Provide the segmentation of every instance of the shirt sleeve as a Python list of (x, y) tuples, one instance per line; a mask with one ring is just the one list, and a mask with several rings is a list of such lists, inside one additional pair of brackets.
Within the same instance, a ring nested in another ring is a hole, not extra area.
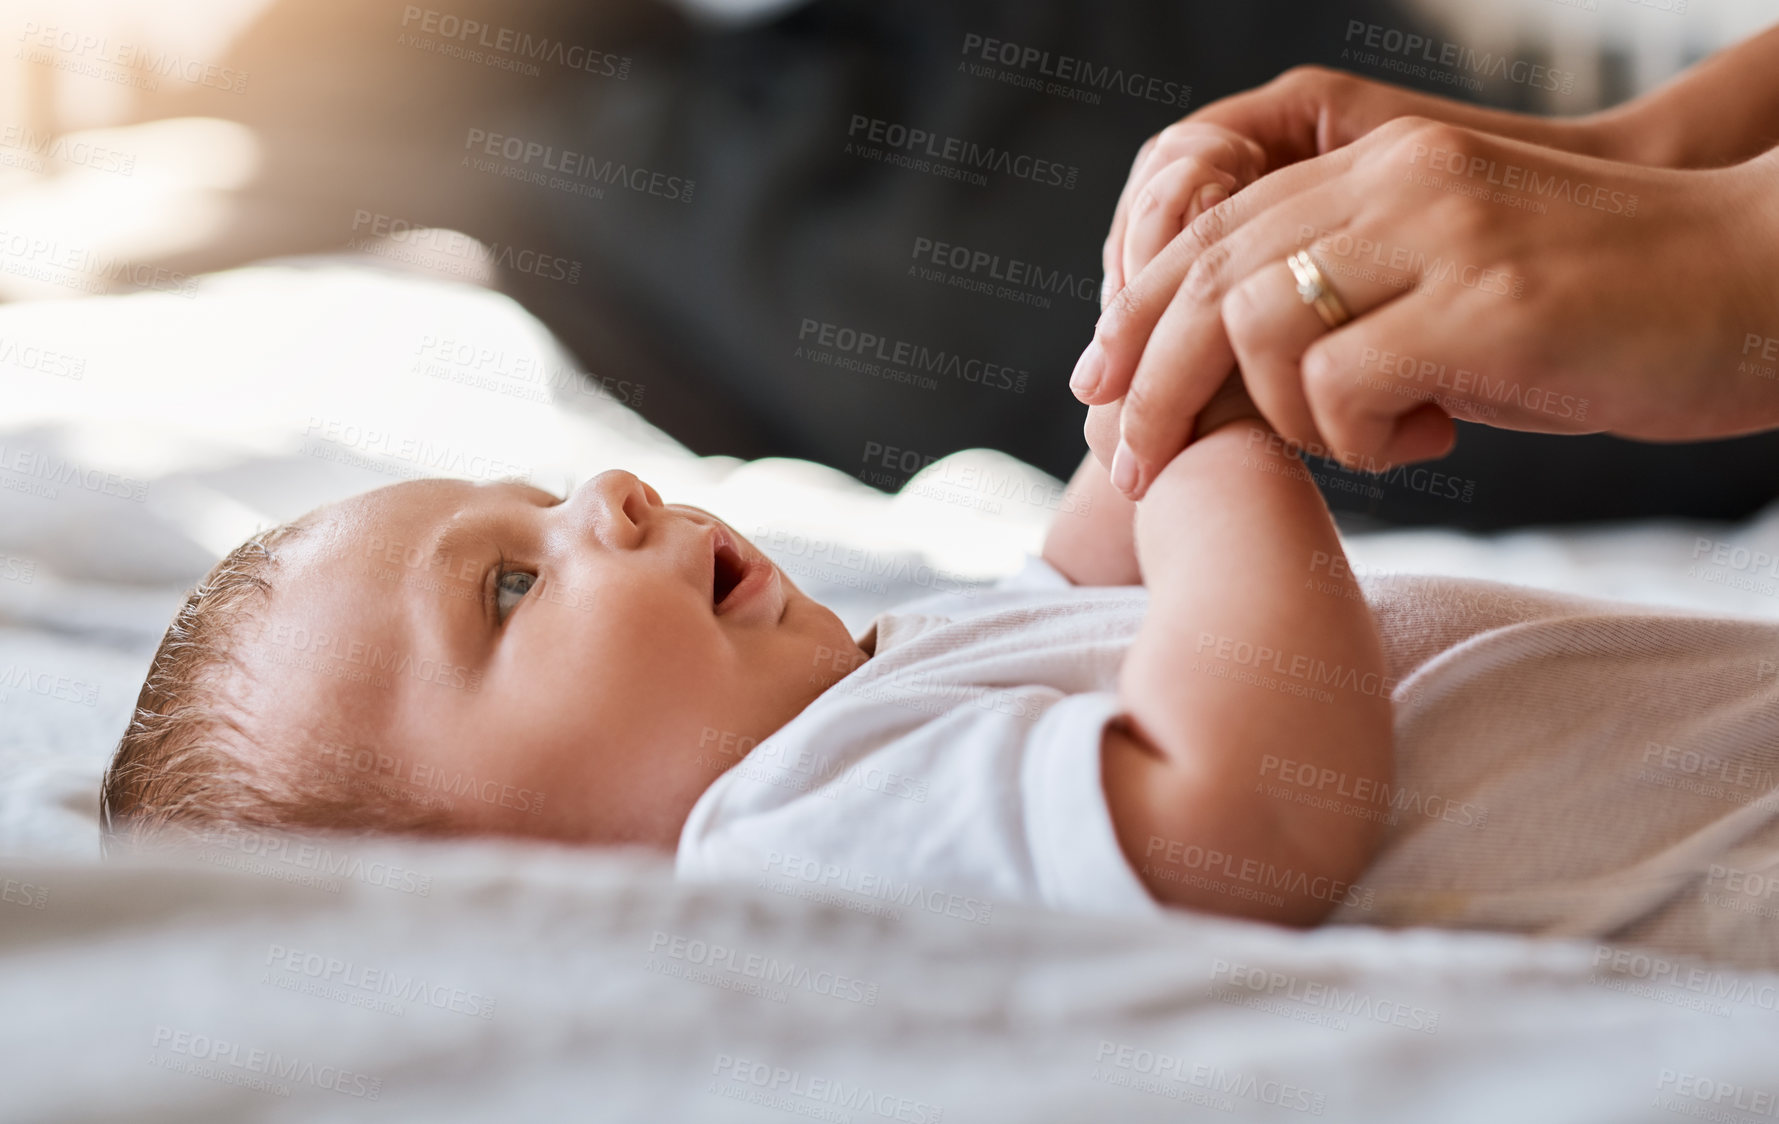
[(1029, 739), (1020, 779), (1030, 851), (1037, 887), (1044, 903), (1065, 911), (1096, 914), (1159, 914), (1161, 909), (1131, 867), (1116, 838), (1103, 782), (1102, 746), (1104, 726), (1121, 712), (1115, 693), (1102, 691), (1069, 696), (1050, 707), (1036, 724)]

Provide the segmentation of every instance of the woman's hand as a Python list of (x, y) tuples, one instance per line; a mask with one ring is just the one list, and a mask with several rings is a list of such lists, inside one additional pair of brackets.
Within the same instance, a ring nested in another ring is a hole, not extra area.
[(1102, 251), (1105, 274), (1102, 304), (1199, 215), (1257, 179), (1266, 170), (1267, 155), (1262, 146), (1241, 133), (1216, 124), (1188, 119), (1172, 126), (1148, 140), (1140, 150), (1115, 211), (1112, 229)]
[(1247, 173), (1242, 185), (1263, 173), (1343, 147), (1391, 119), (1415, 115), (1578, 153), (1638, 162), (1657, 155), (1648, 141), (1655, 134), (1639, 120), (1646, 114), (1636, 105), (1579, 118), (1551, 119), (1497, 111), (1407, 90), (1322, 67), (1300, 66), (1257, 88), (1216, 101), (1150, 138), (1139, 151), (1119, 200), (1103, 251), (1106, 297), (1112, 296), (1160, 250), (1141, 217), (1148, 212), (1146, 196), (1164, 190), (1181, 163), (1220, 143)]
[(1714, 55), (1669, 82), (1629, 102), (1579, 118), (1543, 118), (1485, 108), (1400, 88), (1319, 66), (1289, 69), (1267, 85), (1216, 101), (1151, 138), (1139, 152), (1120, 199), (1103, 254), (1108, 299), (1149, 260), (1128, 236), (1130, 206), (1195, 129), (1216, 125), (1257, 147), (1261, 173), (1344, 147), (1387, 121), (1410, 115), (1582, 155), (1659, 167), (1708, 169), (1742, 163), (1768, 150), (1779, 133), (1779, 25)]
[[(1369, 470), (1443, 454), (1454, 439), (1450, 417), (1539, 432), (1607, 432), (1644, 439), (1683, 440), (1745, 433), (1779, 424), (1779, 382), (1748, 362), (1747, 343), (1779, 334), (1779, 151), (1730, 169), (1680, 173), (1578, 156), (1428, 120), (1403, 117), (1329, 153), (1275, 172), (1201, 215), (1138, 273), (1107, 307), (1080, 369), (1094, 376), (1078, 396), (1097, 406), (1125, 397), (1113, 481), (1135, 499), (1188, 441), (1195, 417), (1239, 363), (1255, 402), (1282, 435)], [(1354, 321), (1331, 331), (1300, 297), (1285, 258), (1307, 246)]]

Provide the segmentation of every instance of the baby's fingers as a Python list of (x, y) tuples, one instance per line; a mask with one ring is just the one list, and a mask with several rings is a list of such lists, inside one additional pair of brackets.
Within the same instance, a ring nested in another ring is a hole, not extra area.
[(1140, 148), (1133, 161), (1131, 170), (1116, 205), (1112, 223), (1102, 249), (1102, 261), (1103, 275), (1101, 301), (1102, 307), (1125, 285), (1126, 277), (1122, 269), (1123, 249), (1132, 199), (1144, 183), (1141, 172), (1158, 140), (1158, 136), (1151, 136)]
[(1122, 281), (1134, 278), (1165, 245), (1199, 214), (1258, 178), (1264, 168), (1264, 151), (1248, 139), (1218, 126), (1181, 122), (1161, 132), (1127, 184), (1126, 220), (1122, 243)]

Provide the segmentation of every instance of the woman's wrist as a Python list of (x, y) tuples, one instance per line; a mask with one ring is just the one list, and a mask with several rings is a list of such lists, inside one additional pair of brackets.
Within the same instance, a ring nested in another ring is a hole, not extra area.
[(1672, 114), (1658, 97), (1647, 96), (1581, 117), (1567, 120), (1579, 141), (1569, 151), (1647, 167), (1682, 168), (1690, 166), (1688, 154), (1679, 131), (1675, 129)]

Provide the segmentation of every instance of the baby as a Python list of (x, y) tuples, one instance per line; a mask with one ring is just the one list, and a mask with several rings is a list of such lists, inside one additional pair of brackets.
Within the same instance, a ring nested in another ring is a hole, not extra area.
[[(866, 868), (930, 864), (939, 881), (978, 897), (1025, 898), (1084, 908), (1126, 907), (1146, 891), (1158, 901), (1298, 923), (1320, 920), (1372, 856), (1378, 823), (1280, 803), (1248, 784), (1262, 755), (1283, 747), (1380, 786), (1391, 778), (1390, 702), (1376, 630), (1349, 577), (1330, 577), (1353, 597), (1304, 588), (1301, 558), (1341, 553), (1331, 520), (1307, 477), (1249, 467), (1269, 432), (1245, 400), (1224, 411), (1135, 513), (1091, 457), (1044, 553), (1056, 590), (950, 595), (981, 611), (957, 619), (888, 613), (858, 640), (746, 539), (706, 511), (670, 504), (630, 472), (606, 471), (563, 499), (524, 485), (427, 480), (391, 486), (316, 511), (234, 550), (188, 597), (161, 645), (103, 787), (112, 832), (121, 836), (227, 825), (501, 835), (676, 850), (688, 875), (766, 854), (895, 854)], [(1275, 693), (1257, 708), (1249, 684), (1188, 671), (1207, 636), (1338, 663), (1366, 685), (1325, 698)], [(1252, 901), (1167, 877), (1166, 863), (1145, 863), (1152, 838), (1210, 849), (1304, 875), (1300, 890)], [(453, 801), (423, 799), (430, 778), (475, 778)], [(1150, 574), (1146, 613), (1129, 588)]]
[(1200, 421), (1201, 433), (1134, 506), (1112, 488), (1099, 456), (1086, 456), (1042, 550), (1017, 577), (986, 591), (942, 594), (880, 615), (858, 640), (732, 528), (699, 509), (670, 505), (629, 472), (603, 472), (565, 500), (517, 483), (407, 482), (326, 507), (236, 549), (187, 598), (162, 644), (103, 786), (110, 834), (121, 839), (239, 827), (530, 837), (580, 844), (631, 844), (674, 853), (682, 876), (760, 881), (984, 919), (996, 900), (1102, 913), (1152, 913), (1164, 905), (1299, 925), (1327, 919), (1607, 934), (1759, 963), (1779, 958), (1779, 869), (1779, 625), (1623, 607), (1485, 583), (1353, 574), (1311, 474), (1233, 385)]

